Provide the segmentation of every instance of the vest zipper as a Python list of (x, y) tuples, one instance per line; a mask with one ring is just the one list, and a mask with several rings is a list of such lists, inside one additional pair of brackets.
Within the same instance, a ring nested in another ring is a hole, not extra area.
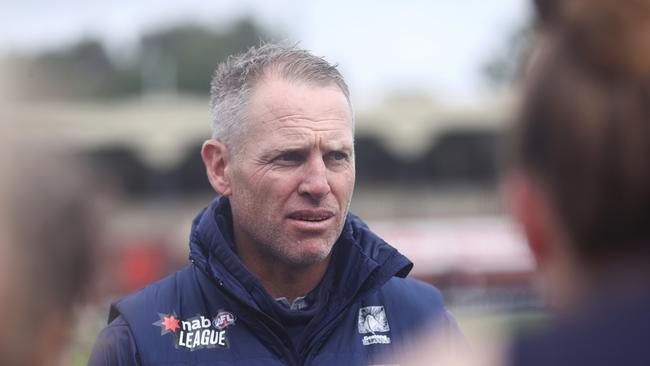
[[(224, 285), (222, 280), (210, 275), (199, 266), (195, 265), (210, 281), (230, 297), (234, 299), (249, 310), (250, 312), (263, 318), (275, 324), (275, 320), (270, 317), (266, 314), (254, 308), (242, 301), (235, 295)], [(263, 323), (266, 331), (271, 334), (271, 335), (276, 342), (277, 351), (282, 358), (289, 362), (289, 366), (295, 365), (296, 366), (301, 366), (297, 361), (296, 353), (292, 351), (293, 346), (286, 347), (288, 346), (278, 336)]]

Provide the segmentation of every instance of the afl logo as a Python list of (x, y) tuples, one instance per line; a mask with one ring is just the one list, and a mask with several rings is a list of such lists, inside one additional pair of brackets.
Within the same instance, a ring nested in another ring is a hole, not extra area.
[(234, 325), (236, 319), (234, 315), (232, 313), (225, 311), (220, 311), (214, 318), (212, 324), (213, 322), (213, 325), (216, 329), (221, 330), (229, 326)]

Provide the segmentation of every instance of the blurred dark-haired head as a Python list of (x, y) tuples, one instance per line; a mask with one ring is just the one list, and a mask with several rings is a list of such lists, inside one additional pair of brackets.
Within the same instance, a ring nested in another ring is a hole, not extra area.
[(527, 69), (524, 98), (511, 138), (509, 154), (509, 176), (523, 178), (510, 180), (526, 183), (510, 191), (515, 214), (525, 230), (531, 248), (544, 272), (563, 272), (557, 266), (565, 268), (564, 278), (571, 277), (575, 267), (592, 274), (607, 268), (624, 266), (632, 261), (642, 263), (638, 268), (650, 263), (650, 97), (650, 0), (564, 0), (560, 1), (538, 0), (538, 37)]

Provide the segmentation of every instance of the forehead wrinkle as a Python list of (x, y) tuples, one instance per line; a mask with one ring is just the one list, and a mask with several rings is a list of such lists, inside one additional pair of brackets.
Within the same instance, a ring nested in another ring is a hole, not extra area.
[(322, 110), (314, 111), (291, 105), (287, 106), (280, 104), (272, 104), (266, 103), (258, 108), (251, 110), (250, 116), (252, 121), (257, 121), (259, 124), (264, 125), (275, 122), (294, 122), (298, 123), (306, 121), (317, 123), (321, 123), (335, 121), (348, 123), (352, 127), (352, 112), (347, 107), (344, 111), (334, 106), (330, 106)]
[(334, 145), (339, 146), (352, 145), (352, 140), (351, 136), (345, 136), (345, 131), (337, 128), (316, 130), (307, 127), (289, 126), (281, 126), (274, 130), (277, 131), (284, 131), (278, 135), (281, 144), (292, 144), (296, 148), (300, 147), (313, 146), (318, 142), (319, 145), (326, 146)]
[(303, 126), (280, 126), (273, 130), (276, 131), (280, 131), (279, 136), (282, 139), (290, 141), (309, 141), (314, 144), (316, 139), (322, 143), (331, 140), (340, 141), (344, 142), (349, 139), (351, 144), (353, 140), (353, 136), (347, 136), (348, 129), (342, 128), (338, 128), (334, 127), (330, 128), (315, 128)]
[(307, 122), (316, 124), (331, 123), (329, 122), (351, 124), (351, 121), (346, 117), (338, 116), (334, 115), (317, 118), (310, 117), (306, 115), (300, 114), (275, 115), (269, 116), (271, 118), (263, 118), (264, 116), (268, 116), (271, 112), (262, 114), (258, 120), (261, 125), (272, 123), (278, 123), (299, 124)]
[(266, 119), (265, 116), (271, 115), (272, 119), (305, 118), (308, 116), (320, 115), (321, 116), (330, 115), (337, 119), (351, 119), (352, 112), (348, 106), (344, 108), (340, 108), (340, 106), (334, 105), (306, 108), (302, 105), (297, 105), (284, 101), (273, 101), (263, 103), (256, 108), (252, 108), (251, 113), (257, 116), (261, 119)]
[(331, 121), (338, 122), (345, 122), (349, 119), (345, 118), (341, 118), (340, 116), (330, 115), (325, 116), (318, 118), (309, 117), (305, 115), (296, 114), (292, 115), (283, 116), (276, 118), (275, 121), (282, 122), (301, 122), (305, 121), (314, 123), (333, 122)]
[(293, 127), (283, 126), (275, 129), (275, 131), (281, 131), (278, 137), (282, 140), (287, 140), (292, 142), (301, 141), (309, 141), (314, 139), (314, 135), (313, 131), (309, 130), (300, 129)]
[(339, 120), (334, 120), (330, 119), (317, 121), (307, 120), (299, 120), (301, 121), (295, 120), (278, 122), (279, 126), (271, 127), (273, 130), (288, 129), (299, 129), (307, 131), (319, 132), (336, 131), (342, 131), (347, 129), (347, 126), (342, 126), (348, 124), (347, 122)]
[(289, 108), (282, 106), (272, 106), (266, 109), (269, 111), (266, 113), (271, 113), (275, 115), (277, 119), (298, 118), (302, 118), (311, 119), (305, 116), (311, 115), (318, 116), (329, 116), (333, 119), (349, 119), (351, 112), (348, 108), (342, 109), (335, 106), (330, 106), (321, 110), (307, 110), (300, 107), (297, 111), (295, 105)]

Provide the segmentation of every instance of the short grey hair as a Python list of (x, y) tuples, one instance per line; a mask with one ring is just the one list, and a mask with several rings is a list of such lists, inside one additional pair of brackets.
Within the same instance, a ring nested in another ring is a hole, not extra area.
[(210, 95), (212, 133), (212, 138), (219, 140), (229, 148), (239, 152), (241, 147), (236, 145), (246, 128), (246, 110), (250, 99), (251, 91), (257, 82), (272, 71), (286, 80), (293, 80), (319, 84), (328, 84), (333, 83), (338, 86), (346, 98), (351, 109), (349, 89), (342, 75), (338, 70), (336, 64), (331, 64), (321, 57), (315, 56), (306, 50), (298, 48), (294, 45), (289, 45), (270, 43), (264, 43), (256, 47), (252, 47), (243, 53), (231, 56), (218, 66), (214, 74), (211, 84)]

